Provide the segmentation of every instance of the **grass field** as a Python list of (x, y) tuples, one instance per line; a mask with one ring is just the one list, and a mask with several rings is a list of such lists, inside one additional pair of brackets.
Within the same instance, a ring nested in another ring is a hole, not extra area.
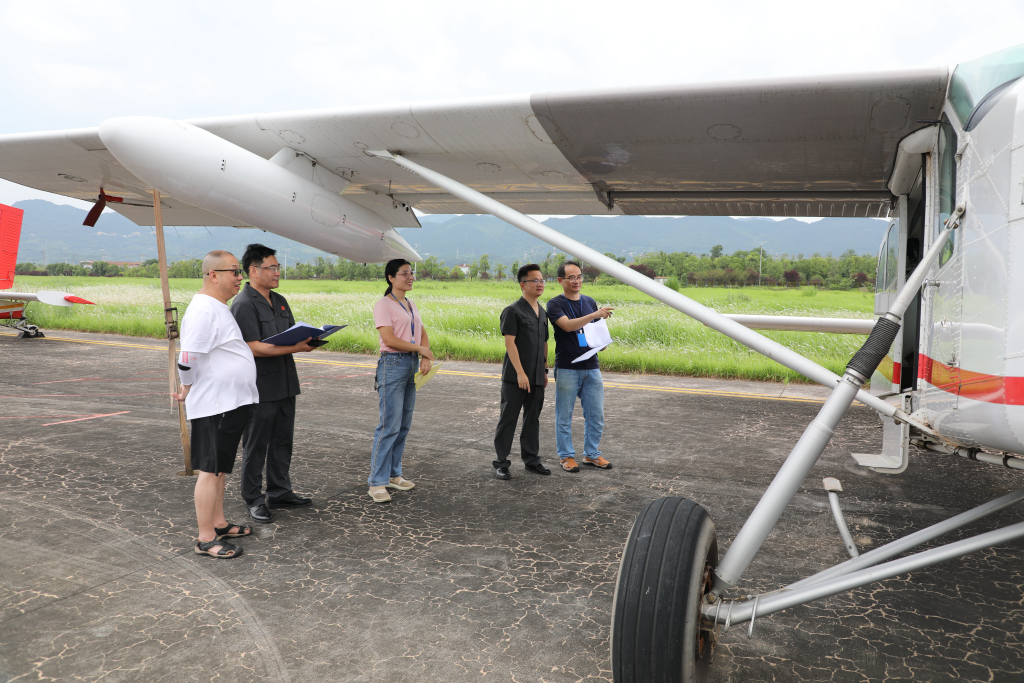
[[(584, 293), (618, 309), (610, 327), (616, 343), (601, 353), (601, 365), (606, 370), (777, 381), (805, 381), (801, 376), (753, 352), (634, 289), (624, 286), (584, 285)], [(63, 329), (165, 338), (159, 280), (128, 278), (67, 278), (18, 276), (15, 288), (29, 292), (44, 289), (66, 290), (100, 305), (57, 308), (32, 302), (27, 310), (32, 322), (47, 330)], [(500, 310), (520, 296), (518, 285), (511, 282), (445, 282), (419, 281), (409, 296), (420, 308), (436, 356), (452, 359), (500, 362), (505, 349), (497, 326)], [(297, 318), (313, 324), (349, 324), (348, 328), (332, 336), (326, 349), (374, 354), (379, 346), (370, 310), (385, 288), (380, 282), (310, 281), (284, 281), (278, 291), (287, 297)], [(862, 318), (871, 318), (874, 297), (861, 291), (774, 290), (750, 287), (741, 289), (687, 288), (682, 293), (723, 313)], [(840, 374), (864, 336), (764, 331), (765, 335)], [(199, 280), (171, 279), (171, 295), (181, 314), (201, 284)], [(550, 283), (541, 302), (561, 292), (557, 283)]]

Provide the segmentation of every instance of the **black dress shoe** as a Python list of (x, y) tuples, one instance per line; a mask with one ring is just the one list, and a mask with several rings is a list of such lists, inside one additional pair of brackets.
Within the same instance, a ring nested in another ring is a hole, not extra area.
[(540, 463), (535, 463), (526, 465), (526, 469), (542, 475), (550, 475), (551, 471), (542, 464)]
[(301, 497), (290, 491), (289, 493), (279, 498), (273, 500), (269, 500), (268, 504), (270, 508), (286, 508), (307, 506), (312, 503), (312, 499), (307, 497)]
[(503, 480), (507, 480), (511, 479), (509, 471), (507, 467), (500, 467), (495, 469), (495, 474), (496, 478)]
[(269, 523), (273, 521), (273, 516), (266, 505), (261, 503), (261, 504), (253, 506), (247, 506), (248, 514), (253, 521), (260, 523)]

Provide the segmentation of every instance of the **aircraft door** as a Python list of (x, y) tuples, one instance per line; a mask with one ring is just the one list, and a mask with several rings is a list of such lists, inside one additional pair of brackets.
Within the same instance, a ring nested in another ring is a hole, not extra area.
[[(922, 257), (921, 248), (923, 241), (925, 219), (923, 177), (923, 172), (918, 178), (909, 195), (899, 197), (900, 216), (907, 229), (901, 236), (901, 240), (903, 282), (918, 266)], [(918, 291), (904, 315), (902, 332), (898, 338), (902, 343), (902, 361), (900, 377), (900, 391), (916, 390), (919, 364), (919, 352), (921, 329), (921, 292)]]
[[(890, 223), (880, 249), (876, 273), (874, 314), (880, 316), (885, 314), (898, 293), (898, 287), (902, 285), (900, 274), (901, 251), (900, 247), (902, 240), (900, 228), (900, 221), (897, 216)], [(870, 389), (872, 394), (882, 396), (899, 392), (900, 368), (901, 338), (897, 337), (886, 356), (881, 362), (872, 375)]]
[[(955, 233), (949, 237), (939, 259), (938, 267), (927, 280), (924, 295), (928, 312), (924, 320), (930, 320), (930, 342), (920, 361), (919, 376), (933, 386), (925, 392), (927, 408), (941, 412), (957, 409), (960, 381), (963, 275), (962, 249), (957, 249)], [(953, 211), (956, 194), (956, 165), (954, 157), (957, 149), (957, 136), (944, 115), (937, 142), (937, 152), (929, 162), (929, 177), (935, 179), (932, 190), (928, 192), (929, 203), (928, 212), (931, 225), (927, 227), (929, 242), (933, 240)]]

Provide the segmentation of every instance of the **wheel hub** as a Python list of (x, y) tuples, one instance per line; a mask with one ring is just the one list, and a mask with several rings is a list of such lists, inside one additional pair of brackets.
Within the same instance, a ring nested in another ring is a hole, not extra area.
[(697, 641), (695, 651), (695, 661), (699, 661), (706, 657), (709, 662), (713, 658), (717, 644), (718, 632), (715, 624), (710, 624), (704, 620), (701, 611), (707, 596), (711, 591), (714, 581), (714, 573), (710, 562), (705, 562), (701, 579), (700, 598), (697, 602), (697, 622), (699, 626), (697, 634)]

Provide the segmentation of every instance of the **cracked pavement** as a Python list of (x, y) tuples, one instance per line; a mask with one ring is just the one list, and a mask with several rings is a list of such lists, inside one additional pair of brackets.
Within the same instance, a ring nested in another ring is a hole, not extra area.
[[(318, 352), (303, 359), (292, 477), (297, 492), (314, 497), (312, 508), (275, 511), (275, 523), (257, 526), (240, 559), (226, 561), (196, 557), (192, 479), (182, 476), (177, 416), (168, 406), (165, 342), (57, 331), (47, 340), (16, 340), (0, 334), (0, 429), (0, 681), (490, 681), (543, 682), (609, 681), (609, 615), (620, 553), (634, 517), (645, 504), (664, 494), (691, 497), (710, 511), (724, 551), (826, 394), (818, 387), (607, 374), (605, 452), (615, 469), (568, 474), (556, 468), (553, 394), (549, 389), (540, 424), (548, 478), (526, 472), (514, 454), (511, 481), (497, 481), (489, 465), (499, 402), (496, 365), (451, 362), (421, 391), (404, 460), (405, 475), (418, 485), (381, 506), (365, 495), (369, 448), (377, 416), (371, 357)], [(712, 669), (711, 681), (1024, 681), (1024, 544), (1018, 542), (757, 619), (752, 638), (744, 625), (723, 635)], [(738, 593), (771, 590), (841, 561), (846, 556), (820, 482), (827, 475), (841, 479), (843, 512), (861, 549), (869, 549), (1021, 487), (1021, 473), (936, 454), (915, 452), (905, 475), (881, 475), (857, 467), (848, 453), (878, 450), (882, 432), (872, 411), (855, 406), (744, 577)], [(1021, 520), (1022, 511), (1011, 508), (939, 540), (955, 540)], [(225, 502), (229, 520), (248, 523), (238, 491), (238, 459)], [(573, 424), (579, 446), (583, 422)]]

